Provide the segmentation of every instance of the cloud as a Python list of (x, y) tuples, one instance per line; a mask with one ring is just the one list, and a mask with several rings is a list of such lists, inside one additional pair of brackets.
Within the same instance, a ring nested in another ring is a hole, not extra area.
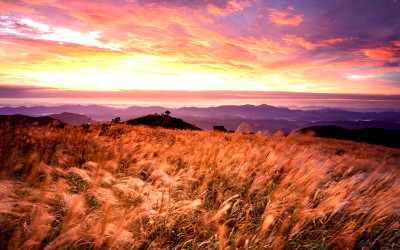
[(0, 14), (11, 14), (14, 12), (16, 12), (28, 14), (32, 14), (36, 12), (35, 10), (28, 7), (23, 6), (12, 2), (6, 1), (0, 1), (1, 5), (0, 12)]
[(27, 4), (36, 5), (50, 4), (53, 3), (57, 2), (59, 0), (20, 0), (23, 2)]
[(400, 48), (400, 41), (392, 41), (391, 43), (395, 46)]
[[(38, 78), (27, 77), (41, 72), (47, 86), (56, 78), (69, 87), (78, 85), (61, 78), (73, 75), (82, 87), (95, 88), (98, 81), (105, 85), (105, 80), (124, 76), (126, 72), (135, 70), (151, 72), (141, 79), (145, 82), (152, 79), (158, 89), (215, 89), (292, 90), (337, 92), (400, 93), (400, 89), (389, 80), (380, 78), (368, 78), (364, 83), (345, 76), (381, 75), (390, 71), (399, 70), (400, 28), (399, 6), (383, 1), (328, 1), (312, 0), (307, 3), (303, 1), (217, 0), (210, 1), (196, 0), (150, 0), (136, 1), (114, 0), (91, 1), (29, 0), (11, 1), (0, 0), (1, 5), (0, 32), (0, 73), (13, 73), (15, 78), (3, 76), (2, 83), (23, 83), (25, 75), (25, 83), (45, 84)], [(103, 79), (90, 77), (78, 78), (86, 72), (101, 76), (105, 71), (112, 76)], [(127, 74), (125, 85), (133, 84), (129, 77), (139, 79), (133, 74)], [(58, 75), (45, 75), (50, 72)]]
[(3, 33), (15, 36), (16, 37), (50, 41), (62, 42), (80, 44), (86, 46), (91, 46), (115, 50), (118, 50), (118, 46), (112, 44), (108, 44), (104, 43), (99, 40), (101, 38), (100, 33), (103, 32), (99, 30), (85, 33), (79, 31), (66, 28), (56, 27), (52, 27), (48, 25), (42, 23), (36, 22), (27, 18), (18, 19), (14, 17), (2, 16), (0, 19), (1, 20), (0, 29)]
[(297, 92), (275, 91), (200, 91), (173, 91), (163, 90), (159, 91), (145, 90), (123, 90), (110, 92), (98, 91), (64, 90), (53, 88), (48, 88), (33, 86), (22, 86), (0, 85), (0, 98), (4, 99), (19, 98), (106, 98), (137, 98), (144, 99), (148, 98), (155, 99), (173, 99), (177, 98), (184, 99), (296, 99), (311, 100), (315, 99), (336, 100), (359, 100), (382, 101), (400, 101), (400, 95), (377, 95), (355, 94), (327, 93), (311, 93)]
[[(172, 8), (167, 6), (154, 3), (144, 4), (126, 2), (122, 1), (119, 5), (112, 1), (104, 1), (100, 3), (91, 1), (69, 2), (64, 2), (65, 8), (72, 9), (71, 15), (82, 22), (96, 26), (100, 28), (111, 30), (116, 29), (120, 32), (135, 32), (129, 30), (129, 25), (135, 25), (143, 27), (156, 27), (160, 29), (165, 29), (172, 24), (191, 25), (196, 25), (198, 15), (196, 15), (197, 10), (195, 10), (184, 8)], [(121, 27), (125, 29), (120, 30)]]
[[(399, 54), (400, 48), (398, 48), (390, 46), (384, 46), (382, 47), (375, 48), (371, 49), (364, 49), (363, 52), (366, 56), (374, 60), (389, 60), (393, 62), (394, 62), (399, 58), (400, 52)], [(397, 40), (396, 42), (393, 44), (397, 44)]]
[(243, 47), (227, 43), (216, 48), (214, 57), (217, 58), (231, 60), (244, 62), (247, 61), (251, 61), (255, 59), (255, 56)]
[(100, 35), (102, 31), (100, 30), (84, 33), (74, 30), (64, 28), (60, 28), (56, 27), (57, 28), (53, 28), (51, 32), (33, 38), (35, 39), (39, 39), (51, 41), (64, 42), (79, 44), (86, 46), (92, 46), (96, 47), (109, 49), (114, 50), (118, 50), (120, 46), (111, 44), (106, 44), (100, 41), (101, 36)]
[(0, 85), (0, 98), (10, 99), (15, 98), (37, 98), (36, 95), (41, 92), (45, 92), (51, 90), (51, 88), (40, 87), (36, 86), (12, 85)]
[(386, 73), (379, 78), (382, 78), (383, 79), (392, 81), (397, 82), (398, 86), (400, 83), (400, 71), (394, 71)]
[(315, 42), (312, 42), (307, 40), (303, 37), (301, 37), (294, 35), (288, 35), (284, 37), (283, 36), (283, 40), (290, 44), (297, 44), (309, 50), (313, 49), (317, 47), (321, 47), (328, 46), (332, 44), (337, 43), (344, 42), (344, 41), (352, 39), (353, 38), (348, 39), (342, 38), (336, 38), (323, 40)]
[(226, 6), (225, 6), (221, 8), (211, 3), (208, 4), (207, 7), (209, 13), (216, 16), (220, 16), (224, 17), (232, 13), (237, 12), (242, 10), (246, 7), (251, 5), (249, 1), (237, 1), (231, 0), (226, 3)]
[(269, 14), (270, 21), (278, 25), (278, 26), (285, 25), (296, 26), (303, 22), (303, 18), (304, 14), (299, 14), (297, 15), (288, 13), (288, 12), (272, 10), (270, 16)]

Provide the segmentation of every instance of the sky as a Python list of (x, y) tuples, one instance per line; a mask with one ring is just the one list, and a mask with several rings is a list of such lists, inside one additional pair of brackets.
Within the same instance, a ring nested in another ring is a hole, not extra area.
[(102, 0), (98, 1), (80, 0), (0, 0), (0, 104), (54, 103), (83, 102), (158, 104), (166, 102), (176, 106), (193, 105), (243, 104), (324, 105), (330, 102), (359, 105), (400, 107), (400, 1), (392, 0), (196, 0)]

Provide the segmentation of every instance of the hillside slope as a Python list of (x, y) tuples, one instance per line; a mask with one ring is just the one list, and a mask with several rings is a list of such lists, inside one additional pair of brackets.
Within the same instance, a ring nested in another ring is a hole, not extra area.
[(88, 117), (84, 115), (66, 112), (62, 112), (64, 113), (48, 115), (48, 116), (58, 120), (59, 120), (68, 124), (78, 126), (84, 124), (90, 123), (91, 124), (96, 124), (97, 122)]
[(398, 248), (400, 240), (400, 165), (400, 150), (367, 144), (304, 136), (294, 133), (286, 137), (277, 135), (271, 136), (168, 129), (116, 124), (108, 127), (94, 126), (87, 128), (67, 126), (61, 130), (51, 127), (0, 127), (0, 226), (0, 246), (5, 249), (219, 249), (234, 249), (387, 249)]
[(314, 126), (301, 129), (300, 132), (304, 134), (311, 134), (315, 136), (328, 138), (343, 139), (350, 140), (358, 142), (364, 142), (386, 146), (391, 147), (400, 148), (400, 130), (395, 130), (376, 128), (350, 129), (343, 128), (338, 126)]
[(52, 124), (65, 124), (65, 123), (57, 119), (48, 116), (38, 117), (34, 117), (23, 115), (0, 115), (0, 124), (4, 124), (7, 123), (11, 125), (30, 126), (34, 125), (41, 126), (46, 126)]
[(143, 125), (155, 127), (159, 127), (173, 129), (197, 130), (203, 130), (189, 123), (185, 122), (181, 119), (165, 115), (147, 115), (145, 116), (144, 116), (126, 121), (125, 123), (129, 125)]

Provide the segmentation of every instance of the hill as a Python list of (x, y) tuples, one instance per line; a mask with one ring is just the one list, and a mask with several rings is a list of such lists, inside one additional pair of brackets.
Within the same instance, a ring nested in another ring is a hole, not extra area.
[(0, 246), (5, 249), (217, 249), (396, 249), (400, 240), (399, 210), (400, 206), (400, 150), (381, 146), (311, 137), (292, 132), (289, 136), (230, 133), (216, 133), (205, 131), (177, 130), (120, 124), (116, 124), (103, 129), (101, 125), (88, 128), (68, 126), (60, 130), (51, 127), (0, 127), (0, 163), (2, 167), (0, 174)]
[(301, 129), (300, 132), (304, 134), (311, 134), (315, 136), (320, 137), (351, 140), (358, 142), (363, 142), (391, 147), (400, 148), (400, 130), (395, 130), (376, 128), (350, 129), (343, 128), (338, 126), (314, 126)]
[(126, 124), (131, 125), (143, 125), (155, 127), (160, 127), (172, 129), (198, 130), (203, 130), (191, 124), (186, 122), (181, 119), (165, 115), (147, 115), (145, 116), (134, 119), (129, 120), (125, 122)]
[(56, 114), (50, 115), (48, 116), (58, 120), (59, 120), (68, 124), (78, 126), (84, 124), (90, 123), (91, 124), (96, 124), (97, 122), (86, 116), (79, 114), (72, 113), (66, 112), (64, 112), (60, 114)]
[(40, 117), (34, 117), (23, 115), (0, 115), (0, 124), (3, 124), (8, 123), (11, 125), (30, 126), (34, 125), (41, 126), (46, 126), (52, 124), (65, 124), (65, 123), (57, 119), (48, 116)]

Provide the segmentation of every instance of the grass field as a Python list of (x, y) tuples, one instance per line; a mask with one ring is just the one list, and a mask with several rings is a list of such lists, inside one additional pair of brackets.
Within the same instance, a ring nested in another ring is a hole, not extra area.
[(68, 126), (62, 129), (50, 127), (19, 127), (3, 126), (0, 130), (0, 240), (2, 249), (59, 249), (68, 248), (91, 249), (136, 249), (153, 248), (202, 249), (305, 248), (309, 249), (344, 248), (400, 248), (400, 150), (360, 143), (308, 137), (294, 134), (285, 137), (279, 134), (268, 135), (172, 130), (123, 125), (116, 125), (107, 127), (93, 126), (88, 129)]

